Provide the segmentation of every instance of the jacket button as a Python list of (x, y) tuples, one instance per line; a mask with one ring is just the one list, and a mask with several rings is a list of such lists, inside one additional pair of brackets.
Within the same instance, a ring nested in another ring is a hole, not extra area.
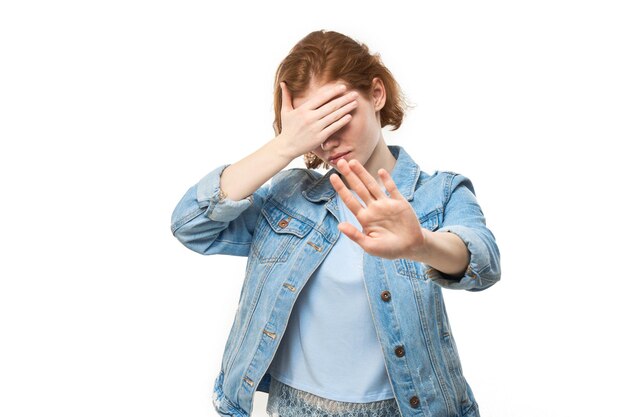
[(420, 402), (418, 397), (416, 396), (412, 396), (414, 397), (411, 397), (409, 402), (410, 402), (411, 407), (416, 408), (418, 407)]
[(391, 297), (391, 293), (388, 291), (386, 290), (381, 293), (381, 299), (386, 302), (390, 301)]
[(278, 226), (282, 228), (284, 228), (288, 225), (289, 221), (285, 219), (283, 219), (279, 221)]
[(405, 351), (403, 347), (404, 346), (398, 346), (395, 348), (395, 352), (396, 356), (401, 357), (403, 357), (405, 355)]

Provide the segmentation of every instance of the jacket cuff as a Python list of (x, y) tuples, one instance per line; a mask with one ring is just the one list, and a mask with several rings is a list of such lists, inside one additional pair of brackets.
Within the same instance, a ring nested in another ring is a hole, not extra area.
[(235, 219), (253, 203), (253, 199), (252, 194), (244, 199), (237, 201), (230, 199), (221, 192), (220, 181), (222, 173), (230, 164), (226, 164), (218, 167), (199, 180), (196, 189), (196, 198), (201, 207), (206, 207), (205, 215), (210, 219), (214, 221), (225, 222), (229, 222)]
[(453, 277), (438, 270), (429, 265), (425, 265), (425, 271), (426, 277), (445, 288), (470, 290), (486, 288), (482, 279), (481, 272), (490, 267), (489, 258), (489, 251), (480, 236), (472, 229), (466, 226), (458, 225), (451, 225), (437, 230), (436, 232), (449, 232), (453, 233), (461, 238), (467, 247), (470, 254), (469, 264), (462, 277), (458, 278)]

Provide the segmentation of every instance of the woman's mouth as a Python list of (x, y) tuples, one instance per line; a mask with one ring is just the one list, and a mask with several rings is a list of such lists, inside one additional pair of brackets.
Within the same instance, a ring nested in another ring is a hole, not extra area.
[(330, 159), (329, 160), (330, 164), (335, 165), (338, 161), (338, 160), (343, 158), (344, 159), (347, 157), (350, 152), (344, 152), (346, 153), (341, 153), (337, 155)]

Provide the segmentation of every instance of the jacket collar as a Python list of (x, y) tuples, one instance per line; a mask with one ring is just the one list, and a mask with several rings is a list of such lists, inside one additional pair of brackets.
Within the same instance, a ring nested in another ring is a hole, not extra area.
[[(388, 146), (390, 151), (397, 160), (391, 173), (392, 178), (401, 194), (409, 201), (412, 201), (417, 182), (420, 175), (420, 167), (412, 159), (401, 146), (392, 146)], [(337, 194), (330, 182), (329, 177), (334, 173), (340, 174), (335, 168), (332, 168), (324, 175), (314, 182), (306, 189), (302, 193), (305, 198), (312, 202), (328, 201)]]

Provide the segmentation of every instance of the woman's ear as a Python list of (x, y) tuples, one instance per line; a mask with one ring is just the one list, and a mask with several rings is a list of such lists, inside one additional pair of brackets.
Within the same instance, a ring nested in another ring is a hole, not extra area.
[(386, 101), (386, 92), (384, 84), (379, 77), (375, 77), (372, 81), (371, 94), (372, 99), (375, 110), (377, 111), (381, 110), (384, 106)]

